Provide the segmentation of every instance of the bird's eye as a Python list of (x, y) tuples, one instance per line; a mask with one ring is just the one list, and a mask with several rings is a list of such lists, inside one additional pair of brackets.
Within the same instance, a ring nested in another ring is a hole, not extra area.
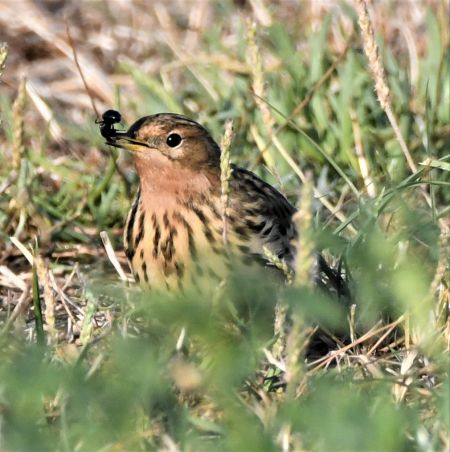
[(180, 135), (176, 133), (171, 133), (167, 138), (166, 142), (169, 147), (173, 147), (172, 148), (177, 146), (181, 143), (182, 139)]

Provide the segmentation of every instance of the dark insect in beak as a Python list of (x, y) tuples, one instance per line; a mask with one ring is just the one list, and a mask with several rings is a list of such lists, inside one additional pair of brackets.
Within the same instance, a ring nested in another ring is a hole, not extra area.
[(97, 124), (99, 124), (100, 130), (101, 135), (109, 141), (114, 141), (115, 138), (126, 135), (126, 132), (115, 130), (114, 125), (121, 122), (121, 115), (118, 111), (112, 110), (108, 110), (103, 113), (101, 121), (96, 121)]

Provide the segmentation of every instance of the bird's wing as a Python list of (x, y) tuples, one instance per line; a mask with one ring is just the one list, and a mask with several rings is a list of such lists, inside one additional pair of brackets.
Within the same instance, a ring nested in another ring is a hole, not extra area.
[(252, 172), (239, 167), (233, 166), (232, 171), (230, 201), (230, 229), (245, 243), (244, 247), (249, 247), (243, 251), (267, 262), (264, 251), (264, 246), (272, 253), (292, 266), (295, 258), (295, 250), (293, 242), (296, 237), (296, 232), (292, 217), (296, 210), (282, 194), (273, 187), (262, 180)]
[[(241, 250), (247, 255), (251, 255), (258, 260), (267, 263), (268, 261), (263, 248), (266, 247), (275, 255), (286, 262), (293, 271), (295, 267), (297, 232), (292, 218), (296, 210), (282, 194), (273, 187), (248, 170), (233, 166), (233, 173), (231, 181), (231, 204), (230, 221), (232, 230), (245, 244), (246, 249)], [(317, 252), (313, 278), (317, 286), (322, 288), (329, 293), (351, 300), (347, 279), (342, 276), (340, 268), (332, 268), (320, 253)]]

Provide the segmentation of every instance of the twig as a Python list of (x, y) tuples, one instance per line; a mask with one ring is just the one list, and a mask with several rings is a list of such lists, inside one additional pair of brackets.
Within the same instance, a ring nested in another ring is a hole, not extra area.
[(378, 334), (393, 327), (398, 325), (405, 320), (405, 315), (401, 315), (396, 321), (378, 328), (373, 328), (365, 334), (351, 343), (337, 350), (326, 356), (308, 364), (311, 367), (317, 365), (311, 371), (315, 371), (325, 366), (330, 362), (344, 353), (357, 345), (366, 341)]
[(71, 36), (69, 26), (67, 20), (65, 22), (66, 28), (66, 32), (70, 47), (71, 47), (75, 64), (82, 80), (83, 84), (91, 102), (92, 107), (95, 113), (98, 121), (101, 118), (96, 107), (94, 99), (90, 90), (87, 83), (80, 65), (78, 59), (77, 54), (73, 40)]

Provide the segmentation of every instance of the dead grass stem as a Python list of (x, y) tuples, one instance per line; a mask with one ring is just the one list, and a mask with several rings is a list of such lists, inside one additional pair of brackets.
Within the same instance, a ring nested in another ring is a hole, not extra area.
[(221, 183), (221, 197), (222, 231), (222, 237), (225, 248), (227, 248), (228, 242), (228, 222), (230, 198), (230, 193), (231, 189), (230, 184), (230, 180), (232, 176), (232, 171), (230, 157), (230, 149), (233, 137), (233, 122), (230, 120), (225, 123), (225, 130), (221, 140), (221, 152), (220, 161), (221, 177), (220, 175)]
[(17, 95), (13, 105), (13, 136), (12, 159), (12, 168), (14, 171), (18, 171), (25, 153), (25, 146), (24, 141), (25, 137), (24, 122), (24, 118), (26, 98), (26, 82), (23, 78), (20, 83)]
[(295, 284), (299, 286), (310, 287), (312, 286), (314, 266), (314, 241), (312, 235), (312, 231), (313, 209), (312, 204), (313, 184), (311, 180), (311, 176), (309, 174), (302, 187), (301, 194), (299, 200), (298, 211), (294, 214), (294, 219), (298, 233), (296, 262), (295, 267)]
[(378, 45), (376, 42), (374, 28), (368, 10), (367, 0), (356, 0), (356, 4), (358, 17), (358, 21), (361, 31), (365, 53), (368, 59), (371, 72), (374, 79), (376, 91), (379, 103), (387, 115), (396, 136), (398, 142), (412, 173), (417, 173), (417, 167), (412, 157), (401, 132), (397, 119), (392, 108), (390, 92), (383, 64), (381, 59)]

